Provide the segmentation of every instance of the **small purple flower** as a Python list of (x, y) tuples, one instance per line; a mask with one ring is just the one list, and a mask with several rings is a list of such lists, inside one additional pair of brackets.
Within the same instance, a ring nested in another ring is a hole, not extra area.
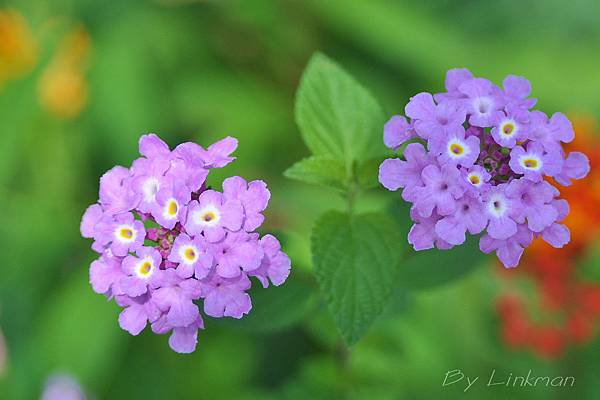
[(531, 138), (541, 145), (548, 152), (561, 152), (561, 142), (568, 143), (574, 139), (574, 131), (571, 123), (563, 113), (555, 113), (549, 120), (546, 114), (540, 111), (533, 111), (531, 114)]
[(530, 142), (527, 146), (526, 151), (522, 146), (517, 146), (513, 148), (510, 154), (510, 161), (509, 163), (511, 170), (518, 174), (523, 174), (525, 178), (535, 182), (541, 180), (543, 175), (553, 176), (561, 172), (562, 166), (562, 158), (560, 154), (556, 152), (549, 153), (545, 151), (542, 145), (536, 142)]
[(566, 225), (558, 223), (564, 219), (569, 212), (569, 205), (567, 201), (563, 199), (556, 199), (551, 202), (552, 207), (556, 210), (557, 216), (555, 221), (541, 232), (541, 238), (549, 244), (556, 248), (563, 248), (570, 240), (570, 231)]
[(200, 235), (193, 239), (183, 233), (176, 238), (169, 255), (168, 260), (179, 265), (176, 270), (178, 276), (184, 279), (194, 276), (199, 279), (203, 279), (210, 273), (213, 263), (213, 256), (205, 250), (209, 247), (206, 242)]
[(162, 187), (157, 194), (155, 203), (152, 208), (151, 213), (157, 223), (169, 230), (174, 228), (176, 224), (184, 221), (185, 219), (187, 208), (187, 204), (191, 201), (190, 190), (181, 182), (177, 182), (172, 186)]
[(90, 268), (90, 282), (93, 289), (96, 293), (103, 294), (108, 297), (123, 294), (120, 283), (121, 279), (124, 275), (121, 266), (122, 262), (122, 258), (113, 256), (109, 250), (97, 260), (93, 261)]
[(527, 228), (525, 225), (519, 225), (516, 229), (514, 234), (506, 239), (496, 239), (489, 235), (482, 236), (480, 240), (480, 250), (485, 253), (496, 251), (497, 256), (506, 268), (513, 268), (517, 266), (525, 248), (531, 244), (533, 237), (532, 233)]
[(406, 115), (415, 121), (414, 124), (415, 131), (424, 139), (443, 137), (447, 134), (462, 130), (462, 125), (465, 120), (465, 110), (452, 103), (444, 103), (436, 105), (432, 95), (428, 93), (420, 93), (410, 99), (405, 109)]
[(126, 256), (123, 262), (122, 268), (126, 276), (121, 279), (121, 288), (126, 295), (133, 297), (139, 296), (147, 292), (148, 288), (159, 288), (162, 282), (162, 271), (160, 267), (162, 260), (160, 253), (155, 249), (151, 247), (142, 247), (136, 250), (136, 256)]
[(156, 195), (164, 184), (168, 182), (164, 175), (168, 170), (170, 166), (170, 161), (166, 158), (162, 158), (150, 160), (144, 158), (140, 158), (132, 164), (132, 190), (139, 195), (140, 200), (138, 208), (141, 212), (146, 213), (150, 212), (156, 203)]
[(226, 234), (227, 230), (234, 231), (238, 231), (241, 227), (244, 215), (243, 208), (239, 200), (226, 200), (222, 193), (211, 190), (207, 190), (201, 194), (197, 201), (193, 201), (189, 204), (185, 227), (186, 232), (191, 235), (198, 235), (203, 233), (205, 238), (211, 242), (219, 242)]
[(235, 157), (231, 157), (230, 154), (235, 151), (238, 145), (237, 139), (231, 137), (227, 137), (209, 146), (204, 152), (201, 157), (205, 164), (209, 168), (221, 168), (235, 160)]
[(165, 281), (168, 282), (158, 289), (155, 290), (152, 295), (153, 300), (161, 312), (165, 313), (166, 322), (170, 328), (179, 327), (185, 327), (193, 323), (198, 318), (199, 314), (198, 307), (194, 304), (194, 300), (200, 297), (200, 285), (198, 281), (194, 279), (181, 280), (176, 278), (175, 272), (171, 269), (165, 271)]
[(270, 197), (270, 193), (265, 182), (258, 180), (247, 183), (244, 179), (238, 176), (234, 176), (224, 180), (223, 185), (223, 193), (226, 201), (234, 202), (239, 201), (243, 207), (244, 211), (244, 221), (242, 227), (246, 232), (252, 232), (262, 225), (264, 218), (262, 212), (267, 208)]
[(527, 223), (528, 228), (534, 232), (540, 232), (554, 223), (558, 216), (558, 212), (551, 204), (555, 194), (555, 189), (548, 182), (544, 181), (534, 183), (522, 178), (511, 181), (506, 188), (506, 194), (517, 200), (520, 205), (516, 211), (515, 216), (515, 220), (519, 223)]
[(80, 229), (81, 235), (85, 238), (94, 238), (96, 231), (96, 227), (101, 220), (104, 215), (102, 208), (99, 204), (93, 204), (87, 208), (82, 218)]
[(501, 114), (501, 110), (505, 103), (501, 90), (486, 79), (480, 78), (474, 78), (462, 83), (459, 87), (459, 91), (464, 94), (467, 98), (464, 102), (470, 116), (468, 121), (471, 125), (484, 128), (493, 126), (494, 121), (498, 120)]
[(460, 181), (460, 175), (455, 166), (449, 165), (445, 165), (438, 167), (435, 165), (428, 165), (423, 171), (421, 175), (424, 185), (415, 189), (415, 194), (416, 198), (415, 205), (416, 209), (421, 217), (429, 217), (435, 208), (440, 216), (445, 216), (451, 214), (456, 210), (456, 201), (464, 194), (465, 190)]
[(183, 180), (186, 186), (193, 192), (199, 192), (205, 183), (210, 167), (204, 162), (204, 158), (206, 150), (197, 144), (190, 142), (186, 142), (176, 147), (173, 151), (173, 157), (170, 162), (171, 166), (166, 175), (170, 180), (177, 181)]
[(462, 170), (461, 172), (463, 176), (466, 189), (466, 191), (474, 195), (479, 196), (486, 192), (490, 186), (489, 181), (491, 176), (486, 169), (478, 165), (475, 165), (467, 170)]
[(169, 146), (161, 139), (155, 134), (151, 133), (152, 134), (143, 135), (140, 137), (139, 144), (139, 150), (140, 154), (150, 159), (154, 158), (169, 157), (170, 153)]
[(449, 249), (454, 246), (443, 240), (437, 233), (435, 228), (437, 223), (441, 217), (434, 211), (430, 217), (421, 217), (414, 207), (410, 211), (411, 217), (415, 222), (408, 233), (408, 241), (416, 251), (431, 249), (435, 247), (439, 249)]
[(117, 214), (129, 211), (136, 207), (140, 197), (131, 189), (131, 179), (128, 168), (117, 166), (104, 174), (100, 179), (99, 201), (103, 209), (104, 213), (111, 215)]
[(462, 68), (455, 68), (447, 71), (445, 81), (445, 87), (447, 91), (446, 93), (440, 93), (434, 94), (434, 98), (436, 102), (440, 103), (444, 101), (452, 101), (465, 99), (467, 97), (459, 91), (459, 87), (464, 83), (472, 79), (473, 79), (473, 75), (468, 69)]
[(480, 200), (469, 196), (465, 196), (457, 201), (456, 213), (441, 218), (435, 225), (435, 230), (438, 236), (445, 241), (453, 245), (459, 245), (465, 242), (466, 238), (465, 232), (468, 230), (470, 234), (478, 234), (484, 230), (488, 222), (488, 217), (483, 211), (483, 206)]
[(564, 161), (561, 171), (553, 176), (558, 183), (564, 186), (569, 186), (572, 184), (571, 179), (583, 179), (590, 172), (590, 162), (586, 155), (580, 152), (570, 152)]
[(434, 139), (430, 139), (430, 151), (439, 155), (438, 157), (440, 164), (444, 164), (448, 163), (454, 165), (459, 165), (468, 168), (472, 166), (479, 156), (480, 148), (480, 139), (475, 136), (470, 136), (465, 139), (465, 132), (461, 129), (452, 134), (447, 135), (446, 137)]
[(217, 318), (226, 317), (230, 317), (238, 319), (249, 313), (252, 307), (250, 296), (245, 292), (251, 287), (251, 283), (249, 279), (246, 275), (240, 275), (238, 278), (228, 279), (215, 275), (205, 282), (201, 282), (201, 296), (204, 300), (204, 312), (208, 315)]
[(484, 208), (489, 220), (489, 224), (487, 228), (487, 232), (492, 238), (501, 240), (506, 239), (517, 233), (517, 225), (513, 217), (519, 210), (519, 203), (506, 195), (506, 184), (493, 187), (489, 192), (484, 195)]
[(507, 108), (508, 112), (500, 114), (498, 119), (491, 131), (491, 134), (495, 142), (502, 147), (513, 148), (517, 143), (525, 140), (528, 134), (529, 114), (527, 111), (516, 109)]
[(409, 124), (404, 116), (394, 115), (384, 126), (384, 144), (389, 148), (393, 150), (397, 150), (401, 144), (416, 136), (416, 133), (413, 127)]
[(142, 332), (148, 323), (152, 323), (160, 317), (161, 312), (153, 301), (149, 292), (138, 297), (119, 296), (117, 299), (118, 304), (124, 308), (120, 314), (118, 320), (120, 327), (124, 330), (135, 336)]
[(200, 315), (198, 315), (195, 321), (184, 327), (177, 327), (173, 328), (172, 333), (169, 339), (169, 346), (176, 352), (184, 354), (192, 353), (195, 349), (197, 344), (197, 335), (199, 329), (204, 329), (204, 323)]
[(253, 271), (259, 268), (264, 256), (264, 252), (258, 241), (258, 234), (249, 234), (243, 231), (233, 232), (228, 233), (224, 240), (212, 245), (210, 250), (215, 260), (217, 274), (224, 278), (236, 278), (243, 272), (248, 272)]
[(508, 103), (507, 106), (512, 106), (527, 110), (533, 107), (537, 103), (537, 99), (532, 98), (528, 99), (531, 93), (531, 85), (529, 81), (523, 77), (513, 75), (509, 75), (503, 80), (503, 85), (505, 97)]
[(379, 181), (389, 190), (397, 190), (401, 188), (418, 186), (422, 186), (421, 174), (423, 169), (434, 162), (435, 157), (428, 154), (425, 148), (419, 143), (411, 143), (404, 150), (403, 155), (406, 161), (399, 159), (388, 159), (383, 162), (379, 169)]
[(135, 251), (143, 245), (145, 236), (145, 230), (141, 221), (135, 220), (132, 213), (116, 215), (113, 219), (106, 221), (102, 221), (97, 228), (96, 240), (103, 245), (108, 245), (113, 254), (120, 257), (125, 256), (129, 252)]
[(290, 258), (281, 250), (281, 246), (278, 240), (273, 235), (267, 234), (260, 239), (259, 243), (262, 248), (264, 253), (264, 257), (259, 268), (248, 272), (248, 275), (256, 277), (266, 289), (269, 285), (269, 279), (274, 286), (278, 286), (283, 284), (290, 274), (291, 264)]

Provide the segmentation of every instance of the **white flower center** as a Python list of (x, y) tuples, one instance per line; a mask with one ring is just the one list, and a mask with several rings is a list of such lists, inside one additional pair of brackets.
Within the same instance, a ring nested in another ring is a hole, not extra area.
[(498, 218), (503, 216), (506, 212), (508, 208), (506, 200), (502, 195), (498, 194), (493, 194), (490, 198), (487, 204), (487, 209), (489, 213), (493, 216)]
[(155, 201), (156, 195), (160, 188), (160, 184), (157, 178), (152, 177), (145, 180), (143, 184), (142, 189), (144, 196), (144, 200), (149, 203)]
[(529, 154), (525, 154), (525, 155), (520, 156), (519, 161), (520, 165), (525, 169), (532, 171), (539, 171), (542, 167), (543, 163), (541, 159), (536, 155)]
[(208, 205), (203, 208), (194, 212), (193, 217), (194, 222), (198, 225), (206, 227), (212, 227), (218, 225), (220, 220), (221, 216), (219, 209), (212, 205)]
[(119, 242), (124, 243), (131, 243), (135, 241), (137, 234), (137, 232), (132, 225), (118, 225), (114, 232), (114, 235)]
[(140, 260), (136, 265), (135, 271), (137, 276), (142, 279), (148, 279), (153, 274), (155, 266), (151, 257), (147, 257), (145, 258)]
[(179, 254), (184, 263), (189, 265), (194, 264), (197, 260), (199, 256), (199, 252), (197, 248), (195, 246), (191, 245), (184, 245), (179, 248)]
[(476, 113), (483, 115), (487, 114), (491, 112), (493, 103), (491, 99), (487, 97), (478, 97), (473, 100), (473, 106), (475, 110)]

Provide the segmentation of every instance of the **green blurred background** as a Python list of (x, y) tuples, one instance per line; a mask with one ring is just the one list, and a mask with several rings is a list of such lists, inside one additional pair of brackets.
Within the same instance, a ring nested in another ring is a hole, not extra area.
[[(284, 179), (281, 172), (308, 154), (295, 126), (293, 114), (294, 95), (302, 71), (312, 53), (319, 49), (340, 63), (379, 99), (387, 115), (401, 113), (409, 97), (422, 90), (441, 91), (446, 69), (463, 66), (498, 83), (510, 72), (530, 78), (541, 109), (549, 113), (559, 110), (593, 117), (600, 112), (600, 3), (594, 0), (499, 0), (368, 1), (312, 0), (307, 1), (219, 0), (94, 1), (90, 0), (1, 1), (0, 10), (0, 328), (5, 342), (0, 351), (0, 399), (39, 399), (48, 377), (58, 373), (72, 376), (92, 399), (409, 399), (456, 398), (525, 399), (600, 398), (600, 343), (594, 336), (551, 357), (531, 351), (506, 348), (495, 300), (508, 286), (492, 259), (456, 260), (424, 269), (433, 284), (417, 290), (398, 290), (383, 315), (359, 343), (349, 349), (343, 345), (311, 274), (309, 238), (313, 222), (325, 210), (343, 207), (343, 201), (332, 192)], [(85, 207), (96, 200), (99, 175), (116, 164), (127, 165), (136, 157), (139, 135), (156, 132), (172, 146), (189, 139), (205, 146), (229, 134), (240, 140), (235, 163), (209, 177), (213, 184), (232, 174), (267, 181), (273, 194), (264, 231), (278, 233), (293, 263), (292, 276), (285, 286), (255, 292), (253, 313), (242, 321), (217, 321), (207, 318), (195, 354), (179, 355), (169, 349), (165, 338), (147, 331), (133, 338), (117, 325), (118, 308), (90, 289), (87, 269), (94, 255), (79, 234), (79, 221)], [(442, 388), (445, 373), (456, 368), (485, 382), (494, 368), (498, 375), (526, 375), (530, 368), (536, 376), (576, 376), (575, 388), (487, 388), (478, 383), (465, 394), (466, 381)], [(378, 210), (399, 202), (398, 196), (378, 188), (362, 198), (360, 208)], [(527, 299), (539, 295), (526, 278), (517, 286)], [(460, 271), (442, 279), (435, 279), (436, 268)], [(397, 213), (400, 223), (409, 218), (405, 210)]]

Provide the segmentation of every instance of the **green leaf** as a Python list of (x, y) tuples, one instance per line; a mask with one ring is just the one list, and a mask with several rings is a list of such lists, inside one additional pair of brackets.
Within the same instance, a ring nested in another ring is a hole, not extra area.
[(296, 163), (284, 172), (284, 176), (288, 178), (312, 184), (316, 184), (341, 190), (346, 190), (348, 178), (343, 163), (338, 160), (320, 156), (313, 156), (304, 159)]
[(387, 302), (396, 281), (403, 242), (398, 229), (392, 219), (383, 214), (372, 213), (353, 216), (343, 213), (333, 211), (325, 214), (319, 219), (312, 235), (312, 247), (314, 270), (322, 292), (345, 341), (349, 344), (355, 343), (380, 314)]
[(381, 138), (384, 122), (384, 115), (377, 101), (351, 76), (335, 63), (322, 54), (316, 53), (311, 59), (302, 77), (295, 102), (295, 117), (305, 143), (313, 154), (342, 160), (349, 171), (353, 161), (368, 160), (385, 152)]

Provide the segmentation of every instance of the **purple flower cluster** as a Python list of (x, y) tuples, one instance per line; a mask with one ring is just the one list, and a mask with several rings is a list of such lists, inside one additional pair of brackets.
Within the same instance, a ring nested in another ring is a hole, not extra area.
[(505, 78), (502, 89), (486, 79), (474, 77), (467, 69), (448, 70), (445, 83), (446, 93), (420, 93), (411, 98), (405, 109), (406, 116), (393, 116), (384, 126), (384, 143), (394, 151), (405, 145), (402, 158), (386, 159), (379, 168), (379, 181), (388, 189), (394, 191), (402, 188), (402, 198), (412, 204), (410, 215), (414, 223), (407, 238), (416, 251), (433, 248), (447, 249), (465, 242), (467, 232), (473, 235), (483, 233), (480, 239), (480, 248), (485, 254), (494, 251), (505, 267), (516, 267), (524, 250), (538, 236), (558, 249), (570, 241), (569, 229), (561, 223), (570, 210), (567, 201), (559, 198), (560, 192), (546, 177), (563, 186), (571, 185), (571, 179), (582, 179), (589, 171), (589, 160), (580, 152), (565, 153), (561, 144), (573, 141), (574, 132), (570, 121), (560, 112), (549, 117), (539, 110), (531, 110), (537, 100), (529, 98), (531, 90), (529, 80), (511, 75)]
[(236, 176), (225, 179), (222, 192), (207, 188), (205, 182), (210, 169), (224, 167), (236, 158), (229, 156), (237, 147), (237, 139), (228, 137), (205, 149), (194, 143), (184, 143), (171, 150), (156, 134), (141, 136), (139, 146), (142, 157), (135, 160), (129, 169), (117, 165), (100, 178), (99, 202), (86, 210), (81, 223), (82, 236), (95, 240), (91, 248), (102, 255), (90, 266), (90, 280), (93, 290), (115, 300), (123, 309), (119, 317), (120, 326), (133, 335), (139, 334), (149, 323), (153, 332), (160, 334), (171, 332), (169, 344), (173, 350), (182, 353), (194, 352), (197, 341), (197, 331), (205, 326), (196, 302), (202, 301), (204, 313), (212, 317), (227, 317), (240, 318), (251, 310), (251, 299), (247, 292), (251, 285), (250, 277), (256, 277), (264, 287), (281, 284), (288, 278), (291, 262), (273, 235), (260, 236), (255, 231), (264, 221), (263, 213), (271, 195), (263, 181), (248, 182)]

